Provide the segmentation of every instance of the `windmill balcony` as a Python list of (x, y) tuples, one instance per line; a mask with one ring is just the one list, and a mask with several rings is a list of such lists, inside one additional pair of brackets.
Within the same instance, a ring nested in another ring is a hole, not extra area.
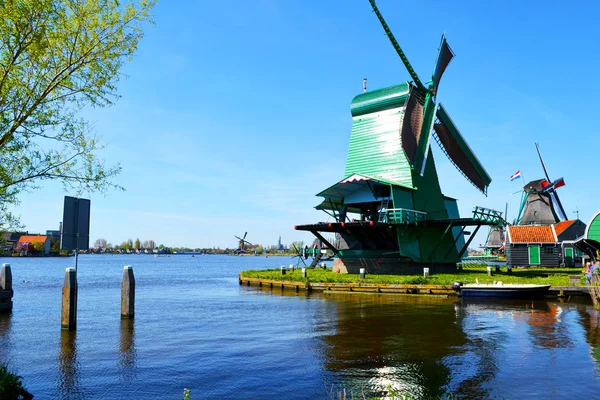
[(473, 211), (473, 219), (490, 223), (495, 224), (502, 224), (504, 221), (502, 217), (502, 213), (498, 211), (482, 207), (476, 206)]
[(380, 222), (396, 224), (415, 224), (427, 220), (427, 213), (425, 212), (408, 209), (398, 208), (388, 209), (380, 212)]

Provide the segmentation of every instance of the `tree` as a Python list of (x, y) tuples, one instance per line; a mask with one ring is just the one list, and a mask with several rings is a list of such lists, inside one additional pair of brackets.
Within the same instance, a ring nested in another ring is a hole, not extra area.
[(94, 242), (94, 247), (97, 248), (106, 248), (107, 246), (107, 241), (101, 237)]
[(257, 253), (259, 254), (263, 254), (264, 253), (264, 249), (262, 245), (258, 245), (257, 249)]
[(302, 252), (302, 247), (303, 249), (304, 245), (303, 241), (293, 241), (289, 248), (291, 252), (295, 253), (296, 252)]
[(51, 245), (51, 253), (54, 254), (59, 254), (60, 252), (60, 240), (55, 240)]
[(42, 253), (44, 250), (44, 243), (36, 241), (32, 243), (33, 251), (36, 253)]
[(93, 134), (90, 123), (78, 117), (78, 112), (86, 106), (101, 107), (111, 105), (118, 97), (116, 88), (120, 77), (119, 71), (125, 60), (131, 59), (143, 34), (142, 26), (151, 20), (150, 12), (156, 0), (129, 0), (125, 3), (117, 0), (0, 0), (0, 117), (0, 224), (11, 223), (10, 205), (18, 203), (18, 194), (24, 190), (34, 188), (39, 181), (59, 179), (66, 188), (78, 191), (104, 190), (109, 187), (116, 187), (110, 181), (120, 170), (119, 165), (106, 167), (96, 154), (104, 147)]
[(141, 247), (140, 239), (138, 238), (137, 238), (134, 245), (134, 249), (139, 250)]

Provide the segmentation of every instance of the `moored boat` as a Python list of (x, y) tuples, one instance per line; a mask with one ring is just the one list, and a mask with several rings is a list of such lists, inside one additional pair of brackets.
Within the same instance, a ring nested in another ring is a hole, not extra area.
[(457, 294), (463, 297), (479, 297), (502, 298), (527, 299), (534, 298), (542, 298), (548, 291), (551, 285), (523, 284), (503, 284), (501, 282), (493, 284), (466, 284), (466, 285), (455, 283), (453, 286)]

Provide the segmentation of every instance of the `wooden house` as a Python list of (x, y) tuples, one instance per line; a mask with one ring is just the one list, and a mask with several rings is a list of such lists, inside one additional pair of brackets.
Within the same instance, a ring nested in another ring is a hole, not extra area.
[(581, 253), (576, 251), (575, 240), (585, 232), (586, 224), (579, 220), (569, 220), (550, 225), (516, 225), (507, 227), (507, 238), (506, 257), (508, 266), (536, 266), (557, 267), (562, 265), (569, 266), (574, 266), (576, 261), (581, 258)]
[(575, 245), (575, 241), (585, 233), (586, 228), (586, 224), (577, 218), (576, 220), (569, 220), (560, 222), (554, 225), (554, 227), (561, 250), (561, 265), (572, 267), (581, 262), (581, 258), (583, 254)]
[(558, 267), (560, 264), (560, 249), (553, 225), (516, 225), (507, 227), (506, 261), (509, 266), (553, 266)]
[[(25, 235), (20, 237), (16, 247), (16, 250), (24, 253), (24, 255), (37, 254), (46, 256), (50, 254), (50, 249), (51, 245), (50, 241), (50, 237), (45, 235)], [(34, 243), (41, 243), (41, 251), (37, 252), (35, 249)]]

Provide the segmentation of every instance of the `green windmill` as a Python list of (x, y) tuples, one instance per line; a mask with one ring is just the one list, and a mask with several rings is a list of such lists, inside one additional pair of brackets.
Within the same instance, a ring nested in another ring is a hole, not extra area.
[[(389, 87), (365, 92), (355, 97), (351, 102), (352, 128), (344, 179), (318, 194), (324, 200), (315, 208), (325, 211), (335, 221), (296, 226), (297, 230), (310, 231), (335, 253), (334, 267), (343, 272), (357, 273), (360, 267), (371, 273), (420, 273), (423, 267), (429, 267), (431, 273), (454, 270), (481, 225), (498, 225), (502, 220), (501, 213), (480, 207), (475, 208), (472, 217), (460, 218), (456, 199), (444, 196), (441, 190), (431, 150), (431, 138), (435, 140), (452, 163), (465, 178), (486, 195), (491, 179), (437, 98), (440, 79), (454, 55), (443, 35), (431, 81), (425, 85), (415, 72), (378, 9), (374, 0), (369, 1), (383, 28), (413, 80)], [(335, 245), (324, 239), (322, 232), (336, 233)], [(467, 226), (475, 227), (469, 240), (465, 241)]]

